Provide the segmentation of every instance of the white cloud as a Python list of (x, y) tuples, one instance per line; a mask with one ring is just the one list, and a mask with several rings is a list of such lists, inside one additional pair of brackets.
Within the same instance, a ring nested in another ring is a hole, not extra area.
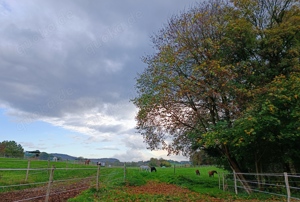
[(133, 150), (127, 150), (126, 153), (117, 154), (112, 157), (119, 159), (122, 162), (141, 161), (141, 160), (150, 159), (148, 155), (147, 157), (142, 151), (138, 150), (131, 149)]

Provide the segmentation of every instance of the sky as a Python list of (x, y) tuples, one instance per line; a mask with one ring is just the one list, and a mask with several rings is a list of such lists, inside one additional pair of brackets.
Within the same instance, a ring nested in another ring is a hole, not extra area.
[(0, 0), (0, 21), (1, 25), (0, 34), (1, 41), (0, 49), (0, 141), (14, 141), (22, 145), (25, 151), (38, 150), (49, 153), (62, 153), (77, 157), (92, 158), (116, 158), (123, 162), (146, 160), (153, 158), (161, 158), (182, 161), (188, 158), (181, 156), (167, 156), (167, 152), (159, 150), (153, 151), (147, 150), (147, 146), (135, 128), (136, 124), (135, 116), (138, 110), (130, 100), (136, 96), (135, 82), (138, 74), (143, 72), (147, 67), (140, 59), (144, 56), (153, 54), (155, 50), (150, 38), (166, 25), (171, 17), (187, 10), (198, 1), (192, 0), (155, 0), (151, 1), (139, 0), (127, 0), (121, 1), (113, 0), (85, 1), (81, 0), (49, 1), (30, 0), (26, 1), (8, 0)]

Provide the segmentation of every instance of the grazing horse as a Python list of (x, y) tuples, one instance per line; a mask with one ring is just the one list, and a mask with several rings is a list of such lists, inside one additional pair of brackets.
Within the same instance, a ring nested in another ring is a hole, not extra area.
[(89, 159), (87, 160), (85, 160), (85, 165), (89, 165), (90, 161)]
[(150, 172), (150, 168), (151, 167), (147, 166), (142, 165), (141, 167), (140, 165), (140, 171), (146, 171)]
[(214, 177), (215, 172), (217, 174), (218, 174), (217, 171), (213, 170), (214, 171), (210, 171), (208, 172), (209, 176), (210, 177)]
[(155, 167), (151, 167), (151, 172), (155, 171), (156, 173), (157, 171)]
[(200, 175), (200, 171), (198, 170), (194, 171), (196, 172), (196, 175)]

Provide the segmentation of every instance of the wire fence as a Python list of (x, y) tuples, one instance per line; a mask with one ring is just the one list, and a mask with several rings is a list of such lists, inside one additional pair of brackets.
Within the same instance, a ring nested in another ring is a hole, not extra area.
[(113, 169), (105, 169), (111, 172), (101, 172), (101, 166), (90, 165), (79, 168), (67, 166), (67, 168), (63, 167), (57, 168), (53, 165), (50, 169), (42, 165), (42, 168), (30, 168), (30, 162), (28, 162), (27, 168), (0, 168), (0, 201), (16, 201), (20, 202), (25, 201), (43, 201), (48, 202), (56, 196), (66, 193), (74, 192), (79, 193), (84, 190), (91, 188), (99, 189), (101, 183), (108, 183), (112, 184), (116, 182), (121, 183), (124, 179), (123, 175), (125, 168)]
[(238, 173), (232, 172), (234, 173), (220, 174), (219, 177), (219, 187), (222, 187), (224, 191), (228, 191), (235, 192), (235, 194), (246, 193), (259, 193), (272, 195), (281, 197), (286, 198), (286, 202), (290, 202), (292, 198), (295, 201), (300, 201), (300, 175), (296, 173), (295, 174), (281, 173)]
[[(29, 194), (25, 197), (13, 200), (14, 201), (43, 201), (48, 202), (51, 197), (69, 192), (78, 192), (91, 188), (100, 189), (100, 183), (102, 186), (114, 186), (114, 184), (125, 183), (126, 178), (134, 178), (134, 172), (127, 172), (126, 166), (101, 169), (101, 166), (93, 165), (78, 167), (73, 167), (69, 164), (57, 168), (53, 165), (49, 169), (49, 165), (43, 165), (39, 168), (31, 167), (33, 165), (29, 163), (23, 166), (28, 168), (0, 168), (0, 198), (3, 194), (18, 190), (33, 190), (34, 193)], [(276, 196), (286, 198), (286, 202), (295, 201), (300, 201), (300, 174), (276, 173), (220, 173), (219, 171), (218, 176), (220, 178), (215, 178), (215, 182), (214, 186), (219, 186), (218, 188), (224, 191), (228, 191), (237, 194), (243, 194), (249, 191), (252, 193), (258, 193)], [(170, 168), (172, 173), (180, 174), (184, 173), (184, 168), (178, 168), (174, 166), (174, 168)], [(148, 174), (138, 171), (142, 174)], [(136, 168), (137, 172), (140, 168)], [(240, 176), (244, 176), (244, 178), (238, 177)]]

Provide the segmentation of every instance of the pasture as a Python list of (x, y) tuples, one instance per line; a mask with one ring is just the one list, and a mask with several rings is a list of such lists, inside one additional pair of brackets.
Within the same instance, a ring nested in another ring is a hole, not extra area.
[[(151, 172), (140, 170), (140, 167), (102, 167), (98, 170), (97, 165), (84, 165), (84, 163), (72, 162), (30, 161), (30, 166), (27, 160), (7, 159), (0, 158), (0, 197), (15, 190), (21, 190), (28, 189), (51, 186), (51, 191), (49, 191), (50, 198), (68, 192), (69, 196), (73, 197), (67, 201), (73, 202), (90, 201), (202, 201), (217, 201), (223, 199), (231, 201), (241, 200), (246, 201), (252, 201), (251, 199), (262, 201), (282, 201), (282, 198), (272, 196), (263, 194), (243, 194), (235, 195), (234, 192), (223, 191), (222, 180), (218, 175), (226, 172), (219, 168), (213, 166), (189, 167), (177, 167), (164, 168), (156, 167), (157, 172)], [(209, 177), (208, 171), (215, 170), (219, 173), (213, 177)], [(29, 196), (32, 197), (46, 197), (45, 189), (39, 193), (42, 196)], [(52, 168), (55, 167), (52, 179), (49, 178)], [(200, 175), (196, 175), (196, 170), (200, 170)], [(23, 196), (23, 201), (28, 201)], [(69, 184), (71, 188), (66, 188)], [(28, 170), (28, 164), (31, 168)], [(77, 183), (75, 187), (74, 189), (74, 183)]]
[[(224, 170), (211, 166), (204, 166), (202, 167), (175, 167), (167, 168), (162, 168), (156, 167), (157, 172), (152, 172), (140, 171), (140, 168), (133, 168), (135, 167), (126, 168), (126, 174), (123, 180), (122, 177), (123, 168), (103, 168), (101, 172), (111, 171), (109, 175), (101, 175), (101, 183), (99, 191), (97, 191), (93, 188), (85, 191), (75, 198), (69, 200), (70, 202), (93, 201), (225, 201), (258, 201), (256, 200), (269, 202), (274, 201), (282, 201), (282, 198), (277, 198), (273, 196), (261, 194), (255, 194), (249, 195), (245, 194), (235, 195), (234, 192), (224, 192), (220, 187), (218, 175), (210, 178), (208, 172), (215, 169), (219, 174), (225, 172)], [(200, 176), (195, 174), (196, 169), (200, 170)]]

